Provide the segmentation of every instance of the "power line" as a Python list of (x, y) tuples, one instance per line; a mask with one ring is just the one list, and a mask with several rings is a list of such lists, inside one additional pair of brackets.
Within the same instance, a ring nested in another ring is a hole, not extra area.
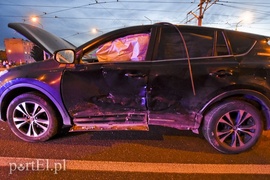
[[(194, 1), (189, 1), (179, 2), (172, 1), (168, 2), (160, 1), (130, 1), (120, 0), (118, 1), (104, 1), (100, 2), (100, 1), (95, 2), (96, 4), (101, 3), (115, 3), (119, 2), (130, 3), (138, 3), (155, 4), (188, 4), (186, 3), (191, 4), (196, 2)], [(77, 6), (77, 7), (70, 6), (56, 5), (46, 5), (28, 4), (16, 4), (0, 3), (0, 6), (12, 6), (27, 7), (31, 7), (48, 8), (86, 8), (82, 6), (82, 7)]]
[(193, 1), (181, 1), (183, 2), (175, 1), (165, 1), (167, 2), (161, 1), (141, 1), (143, 0), (139, 1), (130, 1), (124, 0), (120, 0), (117, 2), (121, 2), (136, 3), (144, 3), (151, 4), (155, 3), (166, 4), (171, 4), (173, 3), (178, 4), (191, 3), (195, 3), (195, 0)]
[[(12, 6), (16, 6), (29, 7), (36, 8), (34, 7), (43, 8), (67, 8), (63, 10), (60, 10), (60, 12), (62, 11), (74, 9), (86, 9), (90, 8), (92, 9), (93, 7), (91, 6), (84, 5), (75, 7), (71, 6), (59, 6), (53, 5), (55, 6), (45, 5), (34, 5), (16, 4), (6, 4), (0, 3), (0, 7), (1, 5)], [(148, 9), (140, 8), (128, 8), (122, 9), (124, 8), (115, 8), (105, 7), (101, 8), (97, 7), (94, 7), (94, 9), (96, 10), (99, 9), (106, 9), (120, 11), (127, 11), (131, 10), (136, 11), (142, 11), (159, 12), (167, 12), (168, 14), (168, 10), (158, 9), (154, 9), (146, 8)], [(170, 10), (170, 12), (178, 12), (180, 11)], [(106, 4), (111, 3), (113, 2), (106, 2)], [(192, 6), (192, 5), (193, 4), (189, 5)], [(94, 4), (96, 4), (95, 2)]]
[(270, 5), (269, 1), (268, 3), (264, 2), (252, 1), (240, 1), (242, 2), (236, 1), (221, 1), (219, 0), (220, 3), (226, 3), (230, 4), (228, 3), (235, 4), (239, 4), (243, 5), (244, 4), (249, 5), (253, 5), (251, 6), (260, 4), (263, 5)]
[[(99, 17), (81, 17), (65, 16), (45, 16), (41, 18), (48, 19), (66, 19), (83, 20), (95, 19), (98, 20), (106, 20), (108, 21), (115, 20), (115, 18)], [(135, 19), (127, 18), (118, 18), (119, 20), (128, 21), (132, 21), (130, 20), (137, 21), (146, 21), (144, 22), (148, 21), (147, 19), (143, 19), (142, 17), (142, 19), (134, 18)], [(28, 18), (28, 16), (24, 16), (10, 15), (6, 15), (2, 16), (0, 15), (1, 18), (5, 17), (8, 18)], [(159, 21), (158, 19), (154, 19), (153, 21)]]
[[(269, 11), (264, 11), (251, 8), (248, 9), (248, 10), (255, 13), (260, 14), (269, 15), (270, 13)], [(236, 9), (241, 10), (243, 9), (243, 7), (228, 5), (216, 3), (218, 5), (227, 7)]]

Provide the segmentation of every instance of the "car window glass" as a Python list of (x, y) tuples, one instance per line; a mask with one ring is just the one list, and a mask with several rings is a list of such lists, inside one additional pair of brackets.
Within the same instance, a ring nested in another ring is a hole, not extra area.
[[(185, 49), (184, 44), (181, 37), (179, 33), (180, 32), (175, 29), (175, 27), (164, 27), (161, 33), (160, 40), (158, 48), (157, 56), (157, 60), (167, 59), (171, 59), (186, 58), (187, 56)], [(179, 29), (182, 34), (185, 40), (189, 54), (189, 58), (213, 56), (213, 46), (214, 32), (212, 31), (204, 31), (202, 32), (198, 30), (189, 30), (189, 31)]]
[(146, 55), (150, 37), (150, 33), (141, 33), (139, 34), (135, 34), (122, 37), (108, 42), (99, 46), (99, 47), (92, 51), (87, 53), (83, 56), (83, 62), (111, 62), (132, 61), (141, 61), (145, 60)]
[(255, 40), (251, 38), (245, 36), (240, 32), (234, 32), (230, 31), (226, 33), (229, 39), (233, 53), (234, 55), (246, 53), (252, 46), (255, 42)]
[(84, 53), (84, 57), (83, 55), (82, 60), (83, 63), (87, 63), (98, 62), (98, 60), (96, 56), (96, 54), (97, 48), (89, 52)]
[(191, 30), (191, 31), (187, 33), (183, 33), (184, 38), (186, 42), (187, 47), (189, 52), (189, 55), (191, 58), (196, 57), (205, 57), (212, 56), (213, 54), (213, 48), (214, 32), (212, 31), (205, 31)]
[(159, 43), (157, 54), (157, 60), (170, 59), (182, 58), (186, 57), (185, 49), (181, 38), (178, 31), (173, 27), (164, 27), (162, 30)]
[(229, 55), (229, 51), (230, 52), (226, 42), (225, 40), (225, 36), (224, 36), (223, 32), (219, 31), (217, 33), (217, 39), (215, 51), (214, 55), (216, 56)]

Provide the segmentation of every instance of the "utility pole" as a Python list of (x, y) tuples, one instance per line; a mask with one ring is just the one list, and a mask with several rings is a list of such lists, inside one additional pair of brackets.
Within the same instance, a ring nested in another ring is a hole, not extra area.
[(200, 0), (200, 2), (198, 6), (199, 11), (199, 15), (197, 15), (193, 12), (191, 11), (186, 15), (192, 14), (194, 17), (189, 20), (188, 19), (186, 23), (190, 22), (191, 21), (196, 18), (198, 22), (198, 26), (202, 26), (202, 21), (205, 13), (208, 8), (209, 8), (218, 1), (220, 0)]
[(200, 0), (199, 9), (199, 15), (197, 19), (198, 19), (198, 26), (202, 26), (202, 22), (203, 16), (204, 15), (203, 12), (203, 5), (205, 1), (206, 0)]

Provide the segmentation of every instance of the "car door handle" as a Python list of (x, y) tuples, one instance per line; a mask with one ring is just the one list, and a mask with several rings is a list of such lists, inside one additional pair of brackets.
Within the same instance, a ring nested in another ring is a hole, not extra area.
[(229, 76), (232, 76), (233, 75), (232, 71), (224, 70), (220, 70), (218, 71), (208, 73), (210, 74), (208, 75), (213, 76), (221, 78)]
[(147, 76), (145, 75), (147, 74), (135, 73), (125, 73), (125, 76), (128, 77), (139, 78)]

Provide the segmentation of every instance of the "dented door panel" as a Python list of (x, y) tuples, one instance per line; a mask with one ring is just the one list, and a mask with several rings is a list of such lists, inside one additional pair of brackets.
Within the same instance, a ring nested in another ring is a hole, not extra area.
[(109, 96), (111, 97), (112, 103), (114, 106), (118, 106), (118, 111), (129, 111), (133, 112), (146, 111), (146, 89), (149, 70), (147, 63), (129, 62), (131, 63), (123, 63), (107, 64), (102, 66), (102, 70), (103, 76), (108, 87), (110, 92)]
[(157, 61), (153, 63), (151, 70), (151, 75), (149, 78), (149, 88), (150, 90), (148, 96), (149, 120), (149, 124), (159, 125), (163, 125), (177, 128), (182, 129), (187, 129), (194, 126), (194, 119), (196, 114), (192, 112), (187, 105), (189, 103), (188, 100), (193, 95), (187, 62), (183, 60), (184, 61)]
[[(95, 121), (102, 121), (108, 117), (115, 119), (121, 115), (121, 119), (129, 119), (131, 113), (133, 118), (137, 114), (146, 113), (146, 87), (148, 76), (148, 65), (137, 65), (138, 62), (132, 62), (130, 63), (95, 63), (87, 65), (77, 65), (76, 67), (67, 69), (64, 73), (62, 83), (63, 98), (67, 108), (72, 117), (77, 118), (90, 119), (96, 116)], [(140, 116), (142, 117), (141, 121), (146, 121), (145, 116)], [(105, 118), (99, 118), (103, 116)]]
[(67, 68), (63, 75), (61, 86), (63, 98), (67, 109), (69, 113), (72, 117), (83, 117), (91, 115), (98, 115), (102, 113), (105, 106), (98, 105), (103, 102), (109, 94), (109, 89), (104, 79), (102, 72), (101, 65), (99, 64), (94, 64), (92, 65), (86, 65), (88, 66), (78, 65), (71, 68)]

